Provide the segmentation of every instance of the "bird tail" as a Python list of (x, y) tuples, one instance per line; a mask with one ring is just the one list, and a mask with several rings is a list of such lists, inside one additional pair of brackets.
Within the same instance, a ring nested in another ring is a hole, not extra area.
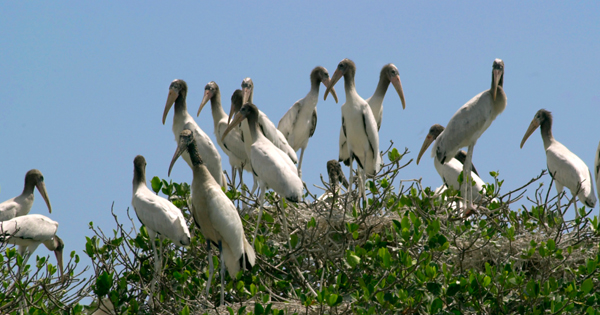
[(244, 262), (246, 270), (251, 270), (255, 263), (256, 259), (256, 255), (254, 249), (248, 241), (247, 241), (245, 237), (243, 240), (244, 244), (244, 252), (242, 256), (239, 261), (240, 263), (240, 268), (243, 269), (244, 267)]

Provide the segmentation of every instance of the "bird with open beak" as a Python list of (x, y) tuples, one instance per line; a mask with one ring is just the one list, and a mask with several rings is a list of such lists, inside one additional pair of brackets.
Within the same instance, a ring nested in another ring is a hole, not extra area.
[(38, 189), (47, 206), (50, 214), (53, 211), (49, 200), (44, 181), (44, 177), (40, 171), (36, 169), (32, 169), (27, 172), (25, 178), (25, 185), (22, 194), (13, 198), (0, 203), (0, 221), (5, 221), (16, 217), (25, 215), (29, 213), (34, 201), (34, 187)]
[[(576, 195), (586, 206), (593, 208), (596, 202), (596, 198), (590, 172), (587, 166), (582, 160), (554, 138), (552, 134), (552, 124), (553, 118), (551, 113), (544, 109), (540, 109), (536, 114), (530, 124), (521, 142), (521, 149), (529, 137), (539, 126), (547, 158), (547, 167), (550, 174), (554, 179), (559, 196), (558, 203), (560, 209), (560, 200), (564, 186), (568, 187), (574, 197)], [(574, 204), (575, 209), (577, 209), (576, 201), (575, 199)]]

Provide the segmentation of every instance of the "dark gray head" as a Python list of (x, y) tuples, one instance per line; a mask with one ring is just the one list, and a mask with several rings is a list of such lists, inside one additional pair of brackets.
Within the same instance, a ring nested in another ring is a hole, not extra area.
[(495, 101), (496, 98), (498, 87), (503, 87), (504, 64), (503, 60), (499, 59), (495, 59), (493, 63), (492, 79), (491, 88), (492, 96)]
[(231, 106), (229, 115), (228, 120), (228, 124), (229, 124), (234, 115), (240, 110), (243, 104), (243, 94), (242, 90), (238, 89), (236, 89), (232, 95), (231, 98)]
[(431, 135), (434, 141), (444, 130), (446, 128), (438, 124), (434, 124), (430, 129), (429, 131), (429, 135)]
[[(327, 69), (321, 66), (316, 66), (312, 71), (310, 76), (311, 80), (311, 88), (316, 88), (318, 92), (320, 83), (323, 83), (327, 90), (331, 83), (329, 75)], [(337, 104), (338, 100), (337, 94), (333, 86), (330, 90)]]
[(324, 100), (326, 100), (328, 93), (334, 88), (335, 84), (339, 81), (342, 76), (345, 78), (345, 84), (347, 89), (350, 86), (354, 86), (354, 78), (356, 70), (356, 66), (352, 60), (346, 58), (341, 61), (338, 65), (332, 77), (331, 78), (330, 83), (326, 91), (324, 96)]
[(197, 115), (198, 117), (205, 104), (210, 100), (213, 104), (217, 101), (220, 105), (220, 91), (218, 86), (215, 81), (211, 81), (205, 86), (205, 90), (204, 95), (198, 110)]
[(169, 89), (169, 92), (165, 107), (163, 114), (163, 118), (162, 121), (164, 125), (169, 111), (173, 104), (177, 102), (180, 106), (185, 104), (185, 100), (187, 93), (187, 85), (185, 81), (180, 79), (176, 79), (171, 82)]
[(134, 165), (134, 175), (133, 184), (136, 185), (142, 183), (145, 185), (145, 168), (147, 164), (145, 158), (141, 155), (137, 155), (134, 159), (133, 163)]
[(26, 173), (23, 193), (26, 194), (30, 193), (33, 194), (34, 187), (36, 187), (42, 196), (46, 203), (50, 213), (52, 212), (52, 208), (49, 200), (44, 181), (44, 177), (40, 171), (36, 169), (31, 169)]
[(188, 129), (184, 129), (180, 134), (177, 148), (170, 164), (168, 172), (169, 177), (173, 166), (176, 161), (184, 152), (188, 151), (192, 164), (192, 165), (196, 166), (204, 163), (203, 162), (194, 141), (194, 136), (192, 131)]
[(444, 127), (438, 124), (435, 124), (430, 128), (429, 132), (424, 141), (417, 158), (417, 165), (418, 165), (422, 156), (426, 150), (437, 138), (444, 130)]
[(551, 112), (544, 109), (540, 109), (535, 115), (528, 128), (522, 140), (520, 147), (522, 148), (524, 144), (528, 138), (537, 128), (541, 126), (542, 137), (552, 137), (552, 122), (553, 120)]
[(243, 103), (250, 102), (252, 102), (253, 98), (253, 87), (254, 87), (252, 79), (248, 77), (243, 80), (241, 85), (242, 89), (243, 97)]

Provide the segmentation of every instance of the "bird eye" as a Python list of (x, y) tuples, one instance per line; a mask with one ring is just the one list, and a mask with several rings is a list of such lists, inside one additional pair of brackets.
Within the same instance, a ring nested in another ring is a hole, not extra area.
[(338, 66), (339, 69), (342, 69), (343, 68), (343, 64), (340, 63)]
[(42, 175), (40, 178), (40, 181), (43, 181), (44, 179), (44, 177)]

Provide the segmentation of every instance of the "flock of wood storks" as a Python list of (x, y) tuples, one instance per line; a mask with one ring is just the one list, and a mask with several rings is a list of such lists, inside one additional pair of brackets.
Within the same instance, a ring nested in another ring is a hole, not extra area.
[[(221, 93), (216, 82), (208, 82), (197, 116), (210, 100), (217, 143), (228, 156), (232, 171), (231, 185), (235, 187), (236, 174), (243, 188), (243, 169), (252, 174), (254, 182), (251, 194), (258, 188), (259, 225), (266, 191), (270, 188), (287, 201), (296, 202), (302, 199), (304, 189), (301, 169), (304, 152), (316, 128), (317, 118), (316, 106), (318, 101), (320, 83), (326, 87), (324, 99), (331, 93), (337, 103), (338, 99), (334, 86), (343, 76), (346, 100), (342, 107), (342, 125), (339, 138), (339, 160), (350, 166), (349, 184), (355, 184), (364, 199), (366, 176), (373, 176), (379, 171), (381, 164), (378, 132), (382, 122), (382, 103), (390, 83), (395, 87), (404, 108), (405, 100), (398, 70), (392, 63), (382, 67), (378, 86), (373, 96), (365, 101), (357, 92), (354, 81), (356, 66), (349, 58), (340, 61), (331, 79), (325, 67), (315, 67), (310, 74), (311, 88), (305, 97), (297, 101), (280, 120), (277, 128), (253, 102), (253, 81), (249, 78), (244, 79), (240, 90), (236, 90), (231, 97), (231, 108), (228, 115), (221, 106)], [(207, 241), (209, 256), (211, 244), (218, 247), (221, 257), (221, 305), (224, 297), (223, 286), (225, 267), (233, 278), (240, 269), (250, 269), (255, 263), (256, 256), (252, 245), (247, 241), (238, 210), (222, 190), (227, 184), (221, 165), (221, 158), (214, 144), (187, 111), (186, 99), (188, 88), (185, 81), (177, 79), (171, 82), (162, 120), (163, 125), (174, 104), (173, 124), (172, 129), (178, 146), (169, 167), (169, 174), (176, 161), (181, 155), (193, 171), (191, 211), (195, 222)], [(417, 157), (417, 165), (423, 154), (433, 142), (432, 155), (435, 167), (446, 186), (461, 188), (464, 199), (461, 207), (466, 217), (472, 213), (484, 184), (471, 164), (475, 143), (492, 122), (506, 107), (507, 98), (503, 89), (504, 75), (504, 61), (497, 59), (493, 61), (491, 88), (478, 94), (457, 110), (445, 127), (435, 123), (431, 128)], [(41, 243), (55, 253), (62, 277), (63, 268), (62, 251), (65, 243), (55, 234), (59, 224), (43, 215), (28, 215), (34, 200), (34, 186), (38, 189), (48, 207), (52, 211), (41, 172), (34, 169), (26, 173), (23, 194), (0, 204), (0, 241), (19, 245), (19, 253), (28, 258)], [(132, 204), (140, 221), (145, 225), (153, 247), (155, 262), (155, 275), (162, 269), (160, 256), (162, 247), (157, 252), (154, 241), (156, 237), (169, 239), (178, 246), (190, 245), (190, 234), (181, 211), (168, 200), (153, 193), (146, 185), (145, 169), (146, 159), (138, 154), (134, 160), (133, 195)], [(587, 206), (593, 208), (596, 202), (591, 173), (583, 161), (552, 136), (552, 114), (541, 108), (535, 115), (521, 142), (521, 148), (529, 136), (540, 127), (547, 158), (547, 167), (560, 194), (565, 186)], [(596, 186), (600, 186), (600, 144), (595, 159)], [(206, 289), (208, 294), (213, 274), (213, 259), (209, 257), (209, 281)], [(460, 172), (467, 175), (462, 187), (458, 181)], [(356, 161), (358, 178), (354, 182), (353, 161)], [(464, 147), (468, 147), (467, 153), (460, 151)], [(328, 162), (328, 169), (335, 166)], [(296, 154), (300, 150), (299, 160)]]

